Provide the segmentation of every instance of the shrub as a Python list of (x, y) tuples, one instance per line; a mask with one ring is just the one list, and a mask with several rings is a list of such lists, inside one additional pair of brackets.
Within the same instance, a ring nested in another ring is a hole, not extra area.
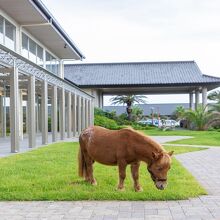
[(104, 116), (110, 119), (114, 119), (114, 121), (117, 117), (116, 112), (115, 111), (109, 112), (110, 111), (105, 111), (99, 108), (95, 108), (94, 110), (94, 114), (97, 115)]
[(100, 126), (113, 130), (117, 130), (123, 128), (123, 126), (119, 126), (115, 121), (104, 116), (99, 115), (95, 115), (95, 117), (94, 124), (98, 126)]

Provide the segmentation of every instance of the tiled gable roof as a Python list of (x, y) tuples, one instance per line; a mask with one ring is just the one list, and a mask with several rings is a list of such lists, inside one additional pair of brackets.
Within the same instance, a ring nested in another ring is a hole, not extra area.
[(181, 61), (177, 62), (145, 62), (117, 63), (104, 63), (82, 64), (77, 64), (65, 65), (64, 73), (66, 79), (80, 86), (101, 86), (109, 85), (113, 86), (126, 85), (144, 85), (177, 84), (188, 84), (209, 83), (213, 84), (220, 83), (220, 78), (211, 76), (203, 75), (197, 65), (194, 61)]

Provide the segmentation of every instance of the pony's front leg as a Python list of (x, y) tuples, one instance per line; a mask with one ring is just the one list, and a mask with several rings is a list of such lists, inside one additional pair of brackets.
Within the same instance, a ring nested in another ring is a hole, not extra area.
[(120, 161), (118, 162), (119, 176), (119, 183), (117, 188), (119, 189), (117, 190), (123, 190), (124, 188), (124, 182), (126, 175), (126, 169), (127, 163), (124, 161)]
[(143, 191), (143, 190), (139, 183), (139, 172), (140, 162), (135, 162), (137, 163), (132, 163), (131, 166), (131, 170), (132, 176), (134, 183), (134, 188), (136, 192), (138, 192)]

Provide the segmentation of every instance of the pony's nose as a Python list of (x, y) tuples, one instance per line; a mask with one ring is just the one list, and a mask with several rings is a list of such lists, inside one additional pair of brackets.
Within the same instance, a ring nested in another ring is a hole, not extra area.
[(165, 187), (161, 184), (159, 188), (160, 190), (164, 190)]
[(162, 190), (164, 190), (166, 186), (166, 185), (163, 184), (165, 183), (157, 183), (156, 185), (157, 189)]

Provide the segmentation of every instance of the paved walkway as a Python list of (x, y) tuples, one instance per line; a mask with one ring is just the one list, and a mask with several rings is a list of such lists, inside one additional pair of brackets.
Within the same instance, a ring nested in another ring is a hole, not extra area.
[[(44, 147), (46, 145), (42, 145), (42, 137), (40, 133), (39, 132), (36, 136), (36, 147), (34, 148), (29, 148), (28, 145), (28, 138), (26, 134), (21, 142), (20, 140), (20, 148), (19, 153), (23, 153), (40, 147)], [(9, 156), (14, 154), (15, 153), (11, 153), (10, 142), (10, 137), (6, 137), (4, 138), (0, 138), (0, 157), (4, 157)], [(64, 140), (59, 140), (60, 138), (59, 132), (58, 134), (58, 141), (56, 142), (68, 142), (72, 141), (74, 142), (78, 141), (78, 138), (67, 138)], [(52, 142), (52, 135), (50, 132), (48, 135), (48, 144), (51, 144)]]
[[(36, 136), (36, 147), (34, 148), (29, 148), (28, 145), (28, 138), (26, 134), (21, 142), (20, 140), (20, 148), (19, 153), (23, 153), (27, 151), (29, 151), (35, 149), (39, 147), (43, 147), (46, 145), (42, 146), (42, 136), (39, 132)], [(12, 155), (10, 147), (10, 137), (5, 137), (7, 138), (0, 138), (0, 157), (4, 157)], [(190, 138), (192, 137), (186, 136), (154, 136), (153, 138), (156, 140), (161, 143), (169, 142), (182, 139)], [(74, 142), (78, 141), (78, 138), (66, 138), (66, 139), (62, 141), (67, 142), (72, 141)], [(50, 132), (48, 135), (48, 144), (51, 144), (52, 142), (52, 136)], [(58, 140), (60, 139), (59, 134), (58, 132)], [(62, 142), (61, 139), (60, 142)]]
[(211, 149), (178, 155), (176, 157), (197, 179), (207, 190), (211, 195), (187, 200), (157, 202), (159, 201), (141, 202), (119, 202), (115, 201), (105, 202), (88, 201), (82, 202), (0, 202), (0, 220), (35, 220), (39, 219), (44, 220), (148, 220), (146, 219), (152, 220), (156, 219), (161, 220), (168, 220), (191, 219), (195, 220), (200, 219), (206, 220), (213, 219), (220, 219), (220, 148), (211, 148)]

